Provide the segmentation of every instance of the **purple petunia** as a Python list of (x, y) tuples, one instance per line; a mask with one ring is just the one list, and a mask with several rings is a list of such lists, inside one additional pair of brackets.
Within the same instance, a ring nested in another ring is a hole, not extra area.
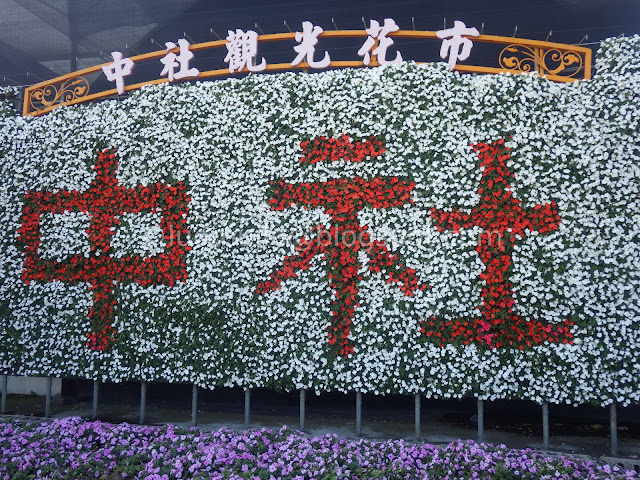
[(43, 479), (163, 479), (306, 479), (321, 478), (344, 479), (497, 479), (517, 478), (546, 480), (567, 479), (639, 479), (639, 475), (635, 472), (568, 457), (548, 457), (530, 450), (514, 450), (501, 445), (479, 444), (472, 441), (458, 441), (442, 447), (419, 443), (413, 444), (402, 441), (369, 442), (364, 440), (349, 441), (330, 434), (312, 438), (284, 427), (278, 431), (263, 429), (235, 432), (227, 428), (211, 432), (179, 428), (171, 425), (157, 427), (84, 421), (77, 416), (46, 423), (0, 422), (0, 480)]

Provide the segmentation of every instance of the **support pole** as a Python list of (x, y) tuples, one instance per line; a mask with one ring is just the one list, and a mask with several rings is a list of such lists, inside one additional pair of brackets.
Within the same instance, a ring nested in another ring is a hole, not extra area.
[(2, 394), (1, 398), (0, 411), (1, 415), (6, 413), (6, 408), (8, 392), (8, 377), (7, 373), (2, 375), (1, 386)]
[(192, 421), (191, 419), (192, 426), (196, 426), (197, 424), (198, 401), (198, 386), (195, 384), (193, 384), (192, 389)]
[(48, 378), (47, 376), (47, 381), (45, 401), (45, 418), (49, 418), (51, 414), (51, 409), (52, 387), (52, 381), (53, 379), (50, 375)]
[(247, 428), (249, 427), (250, 419), (250, 401), (251, 389), (249, 388), (245, 388), (245, 402), (244, 423), (244, 427)]
[(147, 385), (146, 381), (142, 381), (140, 385), (140, 403), (139, 422), (141, 425), (145, 423), (146, 403)]
[(356, 434), (359, 438), (361, 435), (361, 423), (362, 403), (362, 393), (360, 392), (356, 392)]
[(414, 399), (414, 412), (415, 434), (415, 438), (417, 442), (420, 439), (421, 427), (421, 397), (419, 393), (416, 393)]
[(482, 399), (477, 399), (477, 430), (478, 428), (477, 436), (478, 442), (484, 442), (484, 405)]
[(306, 389), (302, 388), (301, 390), (300, 388), (300, 414), (299, 427), (300, 431), (304, 431), (305, 425), (305, 413), (306, 393)]
[(95, 420), (97, 419), (98, 411), (98, 400), (99, 386), (99, 382), (98, 380), (94, 380), (93, 387), (93, 400), (92, 415), (92, 419)]
[(549, 449), (549, 415), (548, 402), (543, 402), (542, 407), (542, 419), (543, 441), (544, 449), (547, 450)]
[(611, 447), (611, 455), (617, 455), (618, 451), (617, 425), (617, 413), (616, 404), (615, 402), (610, 405), (610, 425)]

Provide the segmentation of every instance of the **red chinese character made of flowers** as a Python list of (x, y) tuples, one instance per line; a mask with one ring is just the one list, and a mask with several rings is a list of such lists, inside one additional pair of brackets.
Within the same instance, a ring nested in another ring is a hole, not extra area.
[(515, 304), (512, 285), (509, 279), (512, 268), (512, 252), (516, 240), (525, 236), (526, 232), (534, 230), (542, 234), (557, 230), (561, 220), (555, 203), (537, 205), (529, 209), (522, 207), (519, 200), (513, 196), (510, 181), (515, 177), (506, 165), (510, 157), (509, 150), (502, 139), (491, 144), (483, 143), (472, 145), (474, 151), (478, 152), (482, 174), (478, 191), (480, 198), (479, 204), (468, 213), (458, 210), (446, 211), (431, 209), (431, 216), (438, 231), (448, 230), (457, 233), (462, 229), (477, 226), (483, 229), (476, 251), (486, 268), (479, 277), (486, 283), (481, 291), (480, 317), (468, 320), (463, 319), (445, 320), (432, 318), (422, 324), (422, 333), (442, 345), (452, 342), (473, 343), (493, 348), (506, 346), (522, 348), (549, 342), (571, 343), (572, 335), (570, 327), (574, 324), (568, 320), (556, 326), (543, 321), (522, 318), (512, 311)]
[[(114, 291), (116, 282), (134, 282), (142, 286), (157, 285), (174, 286), (177, 281), (186, 281), (187, 275), (185, 256), (190, 247), (175, 239), (185, 238), (188, 233), (187, 220), (189, 198), (186, 193), (186, 186), (179, 182), (174, 185), (157, 183), (149, 186), (140, 186), (130, 189), (119, 185), (116, 175), (117, 163), (115, 149), (98, 151), (98, 161), (94, 168), (97, 175), (87, 191), (82, 192), (70, 191), (44, 192), (30, 191), (25, 194), (19, 237), (25, 248), (25, 256), (22, 277), (27, 284), (32, 281), (45, 282), (57, 280), (72, 284), (87, 283), (93, 298), (93, 304), (88, 313), (92, 331), (87, 333), (87, 346), (93, 350), (104, 351), (114, 342), (115, 330), (113, 326), (116, 301)], [(91, 223), (87, 231), (91, 252), (88, 258), (81, 254), (75, 254), (61, 261), (40, 258), (38, 251), (41, 240), (40, 225), (42, 213), (62, 214), (69, 211), (88, 213)], [(161, 212), (161, 226), (166, 244), (164, 252), (151, 257), (134, 256), (122, 258), (112, 256), (111, 239), (119, 222), (118, 216), (127, 213), (152, 213)]]
[[(259, 283), (256, 290), (259, 294), (278, 290), (284, 280), (297, 277), (297, 271), (309, 269), (312, 258), (323, 255), (326, 260), (330, 287), (334, 290), (335, 297), (331, 305), (331, 321), (328, 334), (331, 347), (338, 354), (346, 356), (354, 351), (349, 337), (350, 329), (358, 303), (359, 284), (363, 278), (359, 271), (361, 266), (357, 254), (363, 249), (369, 258), (368, 269), (374, 273), (385, 272), (388, 283), (398, 283), (402, 292), (409, 297), (428, 286), (419, 284), (415, 269), (407, 267), (402, 257), (389, 251), (383, 242), (370, 239), (367, 226), (359, 224), (357, 214), (365, 207), (380, 209), (395, 208), (414, 203), (411, 197), (415, 182), (397, 177), (377, 177), (370, 179), (355, 177), (350, 179), (334, 179), (322, 182), (292, 184), (283, 179), (272, 184), (269, 201), (272, 210), (282, 210), (293, 205), (323, 209), (332, 218), (329, 229), (322, 225), (315, 227), (315, 236), (309, 239), (302, 237), (294, 255), (285, 257), (280, 267), (272, 272), (269, 280)], [(363, 142), (353, 141), (345, 135), (338, 138), (321, 137), (301, 144), (304, 155), (299, 162), (303, 164), (338, 161), (361, 162), (367, 158), (381, 155), (385, 151), (381, 142), (373, 137)]]

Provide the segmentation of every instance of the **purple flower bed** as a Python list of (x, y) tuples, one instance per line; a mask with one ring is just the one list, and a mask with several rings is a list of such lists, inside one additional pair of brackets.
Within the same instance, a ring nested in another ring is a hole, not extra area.
[(90, 479), (113, 480), (122, 478), (153, 479), (280, 479), (362, 479), (366, 478), (407, 479), (628, 479), (640, 478), (637, 473), (563, 457), (549, 458), (528, 450), (514, 450), (501, 446), (459, 441), (441, 448), (428, 444), (411, 444), (400, 441), (373, 442), (344, 440), (332, 434), (310, 439), (285, 427), (279, 431), (253, 430), (238, 433), (225, 428), (211, 432), (167, 426), (157, 427), (85, 421), (76, 417), (45, 423), (29, 423), (18, 421), (0, 423), (0, 479)]

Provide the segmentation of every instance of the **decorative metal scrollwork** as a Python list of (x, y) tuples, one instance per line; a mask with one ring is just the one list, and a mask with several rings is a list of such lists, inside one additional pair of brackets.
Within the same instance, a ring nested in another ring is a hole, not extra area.
[(499, 57), (500, 66), (505, 69), (511, 71), (530, 72), (535, 71), (541, 74), (557, 75), (569, 78), (577, 75), (583, 66), (583, 57), (577, 52), (568, 50), (550, 49), (546, 50), (522, 45), (509, 45), (502, 50)]
[(52, 84), (43, 86), (31, 92), (29, 101), (32, 108), (37, 111), (57, 104), (69, 102), (83, 97), (87, 95), (89, 91), (89, 83), (85, 78), (81, 77), (68, 79), (58, 86)]

